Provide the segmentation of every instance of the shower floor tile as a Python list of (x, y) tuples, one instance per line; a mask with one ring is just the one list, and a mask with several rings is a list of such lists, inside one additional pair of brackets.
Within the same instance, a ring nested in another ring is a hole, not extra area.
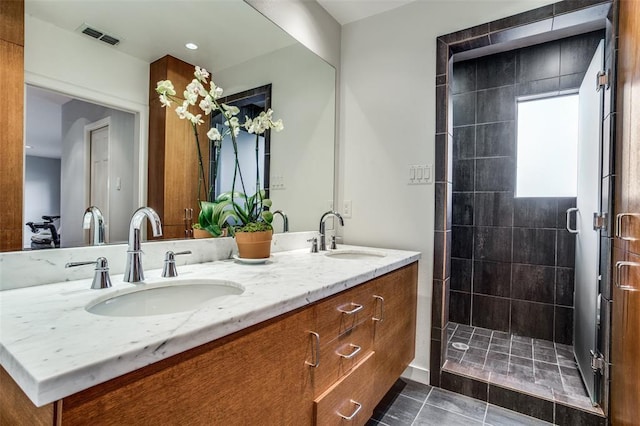
[(592, 406), (586, 390), (582, 382), (573, 353), (573, 347), (543, 340), (513, 335), (503, 332), (453, 323), (449, 323), (447, 330), (448, 339), (447, 343), (445, 369), (492, 383), (528, 393), (544, 399), (560, 402), (591, 411), (596, 410)]

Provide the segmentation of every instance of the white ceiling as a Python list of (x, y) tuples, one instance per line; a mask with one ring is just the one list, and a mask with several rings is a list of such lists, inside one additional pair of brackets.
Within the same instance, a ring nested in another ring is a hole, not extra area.
[(346, 24), (394, 9), (416, 0), (317, 0), (320, 5), (342, 25)]
[[(138, 0), (25, 0), (25, 13), (69, 31), (76, 31), (83, 23), (120, 39), (121, 43), (113, 48), (147, 62), (152, 62), (168, 54), (194, 64), (202, 66), (213, 72), (242, 63), (252, 58), (295, 44), (295, 40), (242, 0), (166, 0), (160, 1)], [(194, 52), (184, 47), (187, 42), (196, 43), (200, 48)], [(79, 37), (89, 37), (78, 32)], [(102, 42), (94, 41), (105, 46)]]

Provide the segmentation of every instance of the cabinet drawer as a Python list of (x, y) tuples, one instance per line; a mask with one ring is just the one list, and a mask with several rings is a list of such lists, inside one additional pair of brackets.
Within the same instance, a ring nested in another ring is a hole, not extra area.
[(364, 425), (372, 415), (375, 404), (371, 379), (375, 372), (374, 358), (376, 354), (369, 352), (346, 376), (314, 400), (315, 425)]
[(330, 342), (321, 345), (320, 354), (320, 362), (317, 368), (312, 369), (313, 379), (314, 395), (316, 396), (323, 392), (342, 377), (355, 367), (360, 361), (366, 357), (373, 347), (373, 325), (371, 319), (358, 325), (354, 328), (342, 334), (338, 337)]
[(320, 336), (321, 341), (323, 345), (330, 341), (347, 332), (359, 324), (370, 319), (373, 313), (373, 309), (374, 301), (372, 293), (372, 287), (368, 285), (362, 285), (338, 294), (326, 300), (321, 302), (315, 306), (316, 331)]

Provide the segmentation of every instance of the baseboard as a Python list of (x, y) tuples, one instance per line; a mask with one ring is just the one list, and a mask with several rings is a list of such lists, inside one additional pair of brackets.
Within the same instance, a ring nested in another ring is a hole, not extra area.
[(427, 385), (430, 383), (430, 374), (429, 370), (422, 367), (415, 366), (410, 364), (407, 368), (402, 374), (402, 377), (417, 382)]

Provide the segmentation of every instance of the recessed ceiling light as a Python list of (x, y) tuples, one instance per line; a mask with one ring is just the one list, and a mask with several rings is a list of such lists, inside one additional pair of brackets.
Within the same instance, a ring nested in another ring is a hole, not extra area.
[(198, 47), (195, 43), (193, 43), (190, 42), (185, 44), (185, 47), (191, 50), (195, 50), (199, 48)]
[(30, 145), (25, 145), (25, 148), (28, 149), (32, 149), (32, 146)]

